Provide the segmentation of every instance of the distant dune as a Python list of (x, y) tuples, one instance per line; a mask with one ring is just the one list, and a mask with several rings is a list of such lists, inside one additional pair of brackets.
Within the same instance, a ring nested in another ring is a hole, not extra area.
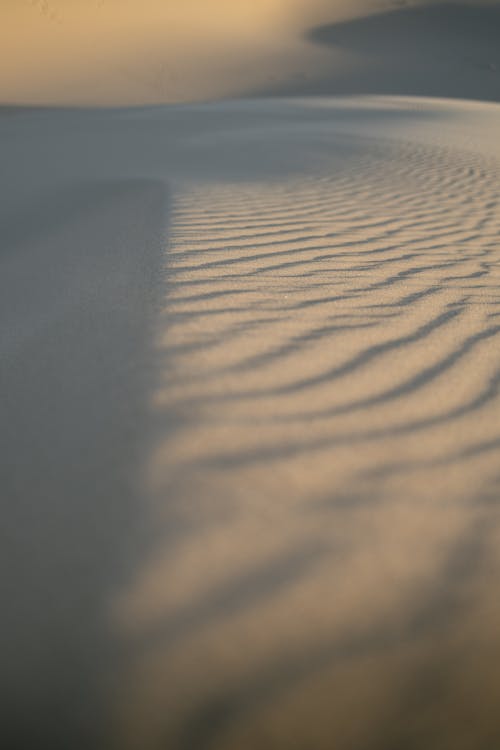
[(71, 0), (2, 0), (3, 39), (0, 48), (0, 103), (129, 105), (283, 93), (399, 93), (497, 100), (500, 95), (498, 37), (500, 33), (499, 2), (442, 2), (374, 0), (173, 0)]
[(310, 91), (327, 93), (384, 93), (441, 96), (500, 101), (500, 7), (454, 3), (438, 3), (434, 5), (419, 7), (403, 7), (355, 20), (319, 27), (309, 34), (311, 40), (338, 50), (350, 51), (358, 56), (357, 62), (349, 71), (326, 70), (311, 84)]

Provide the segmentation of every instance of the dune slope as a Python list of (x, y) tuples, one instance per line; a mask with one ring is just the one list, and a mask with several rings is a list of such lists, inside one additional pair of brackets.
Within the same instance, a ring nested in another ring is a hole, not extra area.
[(498, 656), (500, 615), (494, 594), (499, 571), (500, 337), (500, 166), (499, 105), (391, 97), (252, 101), (105, 112), (18, 112), (0, 118), (2, 153), (2, 358), (1, 447), (7, 540), (1, 547), (11, 603), (3, 628), (8, 657), (2, 677), (4, 732), (11, 746), (92, 747), (151, 750), (303, 747), (372, 750), (401, 747), (475, 750), (500, 744)]
[(500, 7), (492, 4), (443, 2), (396, 8), (355, 19), (316, 27), (307, 35), (310, 40), (327, 47), (338, 54), (350, 52), (353, 58), (349, 66), (335, 66), (335, 58), (329, 67), (325, 66), (308, 85), (314, 93), (385, 93), (411, 95), (440, 96), (499, 101), (500, 95), (500, 54), (498, 42), (500, 31)]

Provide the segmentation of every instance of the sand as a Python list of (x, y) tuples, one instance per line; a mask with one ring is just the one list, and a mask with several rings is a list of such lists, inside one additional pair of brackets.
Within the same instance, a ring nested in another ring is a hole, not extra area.
[[(285, 14), (289, 38), (298, 40), (279, 86), (295, 96), (277, 97), (271, 87), (250, 98), (260, 85), (258, 66), (230, 80), (238, 99), (107, 109), (9, 106), (0, 112), (1, 203), (0, 344), (0, 457), (4, 528), (1, 545), (3, 590), (2, 731), (7, 746), (136, 750), (354, 749), (475, 750), (500, 746), (499, 611), (497, 602), (500, 478), (500, 253), (500, 106), (495, 101), (495, 68), (471, 68), (469, 77), (428, 61), (420, 19), (453, 13), (471, 50), (480, 36), (486, 54), (497, 7), (464, 8), (337, 3), (319, 3)], [(390, 60), (402, 50), (383, 43), (408, 22), (421, 29), (398, 75), (389, 76)], [(320, 67), (300, 82), (294, 75), (305, 39), (319, 57), (340, 54), (344, 68)], [(363, 82), (337, 48), (340, 38), (361, 56), (377, 56), (377, 67), (365, 66)], [(456, 35), (433, 19), (431, 47), (455, 55)], [(267, 18), (258, 4), (246, 10), (256, 34)], [(127, 88), (116, 95), (148, 102), (147, 95)], [(206, 99), (228, 79), (214, 75)], [(61, 103), (69, 103), (65, 89), (51, 83)], [(269, 3), (265, 10), (283, 14), (284, 4)], [(355, 96), (336, 96), (350, 84)]]
[(1, 103), (94, 106), (120, 106), (198, 101), (241, 96), (373, 93), (467, 98), (498, 101), (500, 94), (500, 8), (497, 0), (284, 0), (54, 0), (2, 0), (0, 35), (0, 99)]

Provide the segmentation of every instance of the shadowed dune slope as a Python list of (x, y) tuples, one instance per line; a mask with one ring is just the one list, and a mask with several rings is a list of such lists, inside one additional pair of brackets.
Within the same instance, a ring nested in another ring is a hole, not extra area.
[(500, 97), (500, 7), (480, 4), (443, 3), (422, 7), (403, 7), (370, 16), (319, 27), (308, 34), (310, 40), (330, 47), (338, 53), (349, 51), (357, 56), (347, 68), (333, 64), (330, 71), (325, 67), (316, 80), (311, 81), (310, 90), (315, 93), (384, 93), (452, 97), (498, 101)]
[(9, 748), (99, 748), (105, 717), (102, 712), (103, 692), (115, 642), (104, 625), (102, 612), (111, 588), (127, 578), (141, 544), (141, 514), (137, 473), (143, 458), (143, 425), (153, 369), (148, 343), (161, 263), (167, 204), (165, 186), (154, 180), (105, 178), (83, 181), (78, 174), (60, 182), (45, 173), (41, 181), (47, 190), (20, 197), (13, 173), (12, 195), (4, 193), (0, 213), (2, 244), (0, 255), (0, 422), (0, 488), (2, 504), (1, 589), (3, 593), (0, 743)]

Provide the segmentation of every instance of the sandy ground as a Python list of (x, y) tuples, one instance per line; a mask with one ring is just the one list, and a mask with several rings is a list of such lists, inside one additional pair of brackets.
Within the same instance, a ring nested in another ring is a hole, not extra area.
[[(135, 750), (332, 750), (489, 750), (500, 746), (499, 609), (495, 593), (500, 564), (500, 349), (500, 104), (466, 99), (496, 99), (495, 6), (360, 3), (294, 3), (242, 4), (244, 24), (227, 10), (227, 26), (255, 41), (273, 16), (284, 30), (275, 50), (284, 72), (276, 87), (298, 95), (279, 99), (262, 76), (271, 63), (265, 55), (241, 77), (225, 57), (223, 75), (208, 67), (205, 96), (239, 94), (239, 100), (107, 110), (5, 107), (0, 114), (0, 357), (0, 462), (4, 521), (0, 548), (5, 610), (2, 620), (1, 726), (6, 746)], [(50, 2), (3, 6), (15, 21), (28, 12), (53, 26), (69, 6)], [(38, 98), (69, 102), (68, 89), (47, 76)], [(450, 63), (462, 43), (487, 66), (468, 64), (466, 76)], [(149, 101), (144, 89), (113, 88), (111, 76), (99, 94)], [(17, 102), (26, 104), (32, 77), (18, 78)], [(350, 87), (368, 95), (307, 97)], [(185, 98), (197, 98), (204, 81), (195, 73)], [(307, 57), (312, 65), (301, 80), (294, 73)], [(121, 24), (132, 24), (132, 5), (125, 4)], [(185, 10), (178, 10), (178, 28), (190, 29)], [(87, 13), (75, 2), (75, 23)], [(111, 19), (113, 2), (98, 6)], [(429, 62), (439, 45), (443, 61)], [(75, 98), (85, 102), (92, 83)], [(390, 75), (394, 59), (405, 61)], [(413, 95), (458, 96), (456, 100)]]

